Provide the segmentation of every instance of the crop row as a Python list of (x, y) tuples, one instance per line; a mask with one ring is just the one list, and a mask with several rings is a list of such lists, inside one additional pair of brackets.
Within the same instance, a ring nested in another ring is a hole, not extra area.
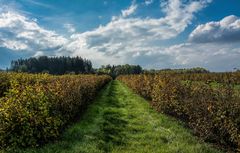
[(99, 90), (112, 79), (108, 76), (82, 75), (75, 75), (53, 76), (44, 74), (32, 75), (34, 74), (12, 73), (0, 73), (0, 127), (0, 148), (3, 148), (11, 146), (19, 146), (23, 147), (32, 146), (37, 146), (56, 139), (65, 126), (81, 113), (94, 98)]
[(221, 85), (217, 87), (214, 87), (210, 84), (203, 81), (183, 81), (181, 75), (180, 77), (169, 74), (158, 74), (154, 75), (127, 75), (118, 77), (118, 80), (123, 82), (137, 93), (151, 101), (151, 105), (160, 112), (174, 116), (186, 122), (189, 127), (193, 129), (194, 133), (207, 141), (223, 145), (227, 148), (236, 149), (240, 150), (240, 91), (234, 88), (234, 86), (225, 85)]
[(229, 72), (225, 73), (196, 73), (190, 74), (192, 73), (186, 73), (174, 75), (176, 76), (180, 79), (183, 80), (200, 81), (207, 82), (205, 83), (214, 82), (228, 84), (240, 84), (240, 72)]

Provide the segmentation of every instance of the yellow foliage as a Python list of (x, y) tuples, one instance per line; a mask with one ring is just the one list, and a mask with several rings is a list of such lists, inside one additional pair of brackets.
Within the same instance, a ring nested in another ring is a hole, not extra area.
[[(234, 87), (237, 83), (240, 83), (239, 73), (222, 73), (218, 74), (214, 73), (204, 74), (166, 74), (138, 75), (127, 75), (118, 77), (117, 79), (123, 82), (137, 93), (150, 100), (153, 107), (159, 111), (176, 117), (186, 121), (196, 134), (209, 141), (219, 143), (217, 144), (229, 146), (236, 149), (240, 149), (240, 91)], [(214, 83), (211, 86), (209, 80)]]
[(0, 73), (0, 78), (6, 78), (0, 84), (0, 90), (3, 89), (0, 101), (0, 147), (16, 146), (15, 145), (23, 147), (30, 146), (37, 146), (57, 138), (63, 127), (77, 115), (82, 112), (96, 95), (100, 88), (101, 88), (112, 79), (108, 76), (84, 75), (75, 75), (53, 76), (45, 74), (37, 74), (11, 73)]

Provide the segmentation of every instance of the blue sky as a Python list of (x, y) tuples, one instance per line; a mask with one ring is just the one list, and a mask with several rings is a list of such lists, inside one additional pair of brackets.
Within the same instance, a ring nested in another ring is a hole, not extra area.
[(240, 64), (239, 60), (240, 54), (240, 1), (236, 0), (131, 0), (54, 0), (0, 0), (0, 68), (5, 68), (9, 66), (11, 60), (19, 58), (36, 57), (44, 55), (51, 56), (80, 56), (90, 59), (96, 67), (107, 64), (138, 64), (146, 68), (177, 68), (204, 67), (213, 71), (230, 71), (234, 68), (240, 68)]

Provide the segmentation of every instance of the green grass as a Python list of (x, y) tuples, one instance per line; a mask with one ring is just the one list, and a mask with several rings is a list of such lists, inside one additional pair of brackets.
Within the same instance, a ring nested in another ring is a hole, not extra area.
[(33, 153), (100, 153), (104, 152), (121, 153), (220, 153), (221, 151), (214, 149), (211, 145), (201, 142), (198, 138), (194, 137), (189, 129), (184, 128), (184, 124), (172, 118), (156, 112), (149, 105), (147, 101), (132, 92), (124, 85), (118, 81), (112, 81), (100, 94), (93, 104), (89, 106), (89, 107), (85, 114), (80, 121), (68, 128), (58, 142), (48, 144), (41, 148), (36, 149), (18, 150), (20, 149), (5, 151), (6, 152), (15, 152), (22, 153), (20, 152)]

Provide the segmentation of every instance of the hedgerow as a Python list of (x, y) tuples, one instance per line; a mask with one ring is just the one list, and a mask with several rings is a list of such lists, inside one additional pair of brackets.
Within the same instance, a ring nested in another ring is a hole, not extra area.
[(54, 140), (59, 136), (64, 127), (83, 111), (86, 107), (93, 99), (97, 93), (105, 84), (112, 79), (108, 76), (82, 75), (75, 75), (53, 76), (44, 74), (32, 75), (34, 74), (12, 73), (4, 74), (0, 74), (0, 79), (7, 78), (2, 81), (0, 86), (2, 95), (0, 99), (0, 148), (12, 147), (13, 146), (24, 147), (31, 146), (33, 147), (41, 145), (49, 141)]
[[(152, 106), (160, 112), (174, 116), (187, 122), (189, 127), (193, 129), (194, 133), (200, 136), (205, 140), (223, 145), (227, 148), (235, 149), (240, 151), (240, 91), (234, 87), (236, 85), (226, 83), (233, 80), (227, 80), (227, 76), (224, 80), (225, 84), (218, 85), (217, 87), (210, 84), (207, 80), (210, 78), (214, 80), (213, 74), (209, 74), (213, 76), (202, 77), (197, 79), (191, 77), (193, 81), (184, 79), (183, 75), (171, 74), (157, 74), (155, 75), (127, 75), (118, 77), (118, 80), (123, 82), (137, 93), (150, 100)], [(228, 77), (232, 79), (238, 80), (240, 78)], [(184, 78), (191, 78), (188, 76)]]

